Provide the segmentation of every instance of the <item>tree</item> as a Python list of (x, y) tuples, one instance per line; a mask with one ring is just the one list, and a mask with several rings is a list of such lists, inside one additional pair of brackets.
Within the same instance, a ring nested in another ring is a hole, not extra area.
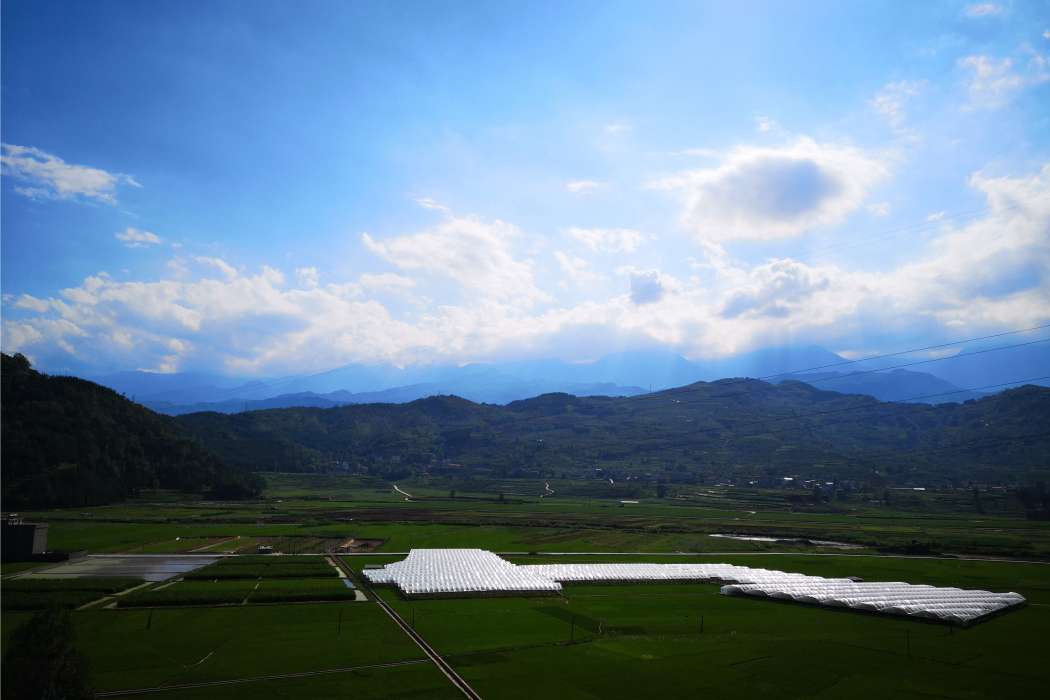
[(451, 500), (455, 500), (456, 492), (453, 488), (449, 493), (449, 496)]
[(506, 503), (505, 495), (502, 492), (499, 496), (498, 501), (499, 503), (504, 504)]
[(882, 499), (885, 505), (887, 506), (890, 504), (891, 494), (890, 490), (887, 488), (883, 488)]
[(665, 498), (666, 494), (666, 487), (662, 484), (657, 484), (657, 498)]
[(94, 695), (93, 668), (83, 652), (75, 648), (76, 634), (70, 611), (52, 607), (32, 617), (12, 632), (9, 648), (2, 661), (2, 694), (5, 700), (90, 700)]

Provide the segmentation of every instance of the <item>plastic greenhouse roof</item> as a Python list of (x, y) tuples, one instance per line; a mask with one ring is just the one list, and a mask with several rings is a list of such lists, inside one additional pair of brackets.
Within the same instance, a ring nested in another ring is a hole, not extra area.
[(562, 583), (719, 583), (722, 594), (762, 598), (881, 614), (931, 619), (965, 626), (974, 620), (1025, 605), (1024, 597), (1016, 593), (1000, 593), (894, 582), (857, 582), (844, 578), (830, 578), (724, 564), (669, 563), (644, 563), (515, 565), (486, 550), (472, 549), (413, 549), (407, 558), (379, 569), (365, 570), (362, 574), (375, 585), (394, 585), (407, 597), (467, 597), (479, 595), (555, 595), (560, 592)]

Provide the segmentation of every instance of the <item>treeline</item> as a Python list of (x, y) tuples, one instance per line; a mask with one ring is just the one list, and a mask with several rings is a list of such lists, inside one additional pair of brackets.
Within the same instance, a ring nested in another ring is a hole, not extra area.
[(541, 477), (579, 474), (619, 480), (660, 474), (673, 482), (697, 482), (714, 475), (755, 474), (771, 478), (788, 475), (861, 480), (874, 486), (955, 483), (1028, 483), (1050, 475), (1050, 389), (1024, 386), (976, 401), (936, 406), (886, 403), (867, 396), (822, 391), (801, 382), (786, 382), (775, 386), (756, 380), (723, 380), (625, 399), (550, 394), (501, 406), (478, 404), (452, 396), (434, 397), (405, 404), (368, 404), (331, 408), (287, 408), (233, 414), (197, 413), (174, 419), (230, 463), (254, 471), (327, 471), (346, 463), (355, 471), (397, 480), (426, 468), (433, 472), (464, 468), (496, 477)]
[(167, 488), (193, 492), (206, 492), (211, 498), (240, 499), (259, 496), (266, 484), (262, 478), (226, 464), (219, 455), (207, 450), (177, 424), (96, 383), (71, 377), (45, 375), (33, 370), (25, 356), (3, 354), (0, 369), (0, 447), (3, 461), (3, 478), (0, 494), (3, 509), (93, 506), (121, 501), (145, 488)]

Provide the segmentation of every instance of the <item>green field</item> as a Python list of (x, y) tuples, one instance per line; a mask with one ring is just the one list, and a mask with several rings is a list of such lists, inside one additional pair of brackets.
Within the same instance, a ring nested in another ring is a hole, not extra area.
[[(116, 506), (30, 514), (32, 519), (51, 523), (49, 547), (128, 553), (251, 550), (263, 539), (281, 552), (320, 552), (350, 538), (381, 541), (378, 553), (340, 556), (359, 588), (364, 565), (397, 562), (412, 547), (474, 547), (498, 551), (515, 563), (644, 561), (721, 562), (810, 574), (1021, 592), (1029, 606), (967, 629), (719, 595), (714, 585), (567, 586), (562, 597), (404, 600), (392, 588), (375, 591), (485, 698), (627, 698), (650, 697), (773, 698), (1046, 697), (1050, 651), (1050, 522), (1027, 520), (1008, 494), (982, 493), (981, 513), (959, 493), (928, 493), (896, 497), (891, 508), (862, 499), (820, 504), (788, 499), (789, 494), (706, 486), (670, 499), (643, 497), (637, 507), (621, 507), (597, 486), (551, 481), (554, 497), (522, 496), (498, 505), (492, 492), (458, 484), (455, 502), (441, 480), (398, 482), (415, 503), (368, 480), (338, 475), (276, 475), (264, 501), (214, 504), (175, 494), (153, 494)], [(74, 613), (81, 644), (97, 666), (99, 691), (237, 680), (236, 684), (165, 690), (164, 698), (462, 697), (432, 663), (342, 671), (348, 668), (423, 659), (422, 652), (373, 601), (359, 602), (324, 556), (241, 556), (187, 574), (182, 581), (125, 594), (115, 609), (100, 605)], [(16, 579), (4, 580), (3, 638), (25, 616), (8, 603)], [(496, 486), (508, 494), (525, 493), (537, 483), (507, 481)], [(712, 534), (776, 536), (791, 541), (765, 542), (716, 537)], [(317, 671), (338, 672), (269, 680), (255, 678)], [(811, 539), (849, 544), (849, 551), (812, 543)]]
[(40, 610), (52, 605), (67, 608), (76, 608), (104, 597), (142, 584), (143, 580), (125, 578), (113, 579), (91, 578), (55, 580), (51, 579), (19, 578), (4, 582), (0, 595), (4, 611)]
[(132, 593), (125, 596), (119, 602), (120, 607), (186, 606), (229, 605), (242, 603), (250, 596), (256, 584), (244, 581), (182, 581), (153, 590)]
[(338, 576), (337, 572), (323, 557), (309, 556), (292, 556), (249, 555), (228, 558), (185, 575), (186, 580), (218, 580), (276, 578), (321, 578)]
[[(82, 646), (96, 666), (99, 691), (201, 682), (334, 669), (424, 658), (417, 646), (374, 604), (322, 604), (279, 606), (247, 606), (142, 610), (102, 610), (74, 614)], [(11, 627), (25, 615), (4, 614), (4, 645)]]

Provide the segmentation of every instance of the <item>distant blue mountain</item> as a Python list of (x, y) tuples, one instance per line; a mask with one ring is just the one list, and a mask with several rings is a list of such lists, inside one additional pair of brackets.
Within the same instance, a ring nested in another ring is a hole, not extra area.
[(633, 396), (646, 392), (640, 387), (623, 387), (611, 384), (568, 384), (548, 382), (530, 382), (502, 383), (490, 385), (476, 384), (472, 387), (462, 381), (445, 383), (417, 384), (374, 392), (353, 393), (343, 390), (321, 395), (310, 392), (285, 394), (263, 400), (234, 399), (216, 402), (200, 402), (189, 404), (181, 404), (164, 401), (144, 401), (143, 405), (159, 413), (178, 415), (206, 411), (225, 413), (302, 406), (328, 408), (350, 404), (373, 403), (405, 403), (435, 395), (456, 395), (476, 402), (504, 405), (513, 401), (534, 397), (545, 393), (562, 392), (580, 396), (598, 395), (605, 396)]
[(718, 360), (690, 361), (675, 353), (657, 349), (629, 351), (607, 355), (591, 363), (575, 364), (553, 359), (467, 365), (351, 366), (334, 371), (275, 378), (239, 378), (203, 373), (158, 374), (145, 372), (127, 372), (89, 378), (163, 412), (186, 412), (182, 407), (229, 412), (253, 408), (371, 402), (403, 402), (437, 394), (452, 394), (480, 402), (501, 404), (550, 392), (583, 394), (630, 395), (730, 377), (747, 377), (777, 382), (788, 379), (813, 382), (819, 388), (897, 401), (934, 394), (950, 394), (929, 401), (962, 400), (982, 395), (981, 387), (1026, 383), (1050, 384), (1050, 380), (1032, 381), (1050, 374), (1050, 342), (1002, 350), (980, 345), (964, 348), (959, 355), (895, 370), (899, 365), (923, 361), (923, 356), (878, 357), (851, 362), (819, 346), (794, 346), (766, 349)]
[(929, 374), (898, 369), (886, 372), (858, 373), (846, 374), (838, 372), (805, 373), (789, 375), (778, 380), (783, 381), (802, 381), (822, 390), (851, 394), (860, 394), (872, 396), (882, 401), (907, 402), (918, 402), (931, 404), (956, 403), (985, 396), (989, 392), (972, 392), (963, 390), (947, 381)]

